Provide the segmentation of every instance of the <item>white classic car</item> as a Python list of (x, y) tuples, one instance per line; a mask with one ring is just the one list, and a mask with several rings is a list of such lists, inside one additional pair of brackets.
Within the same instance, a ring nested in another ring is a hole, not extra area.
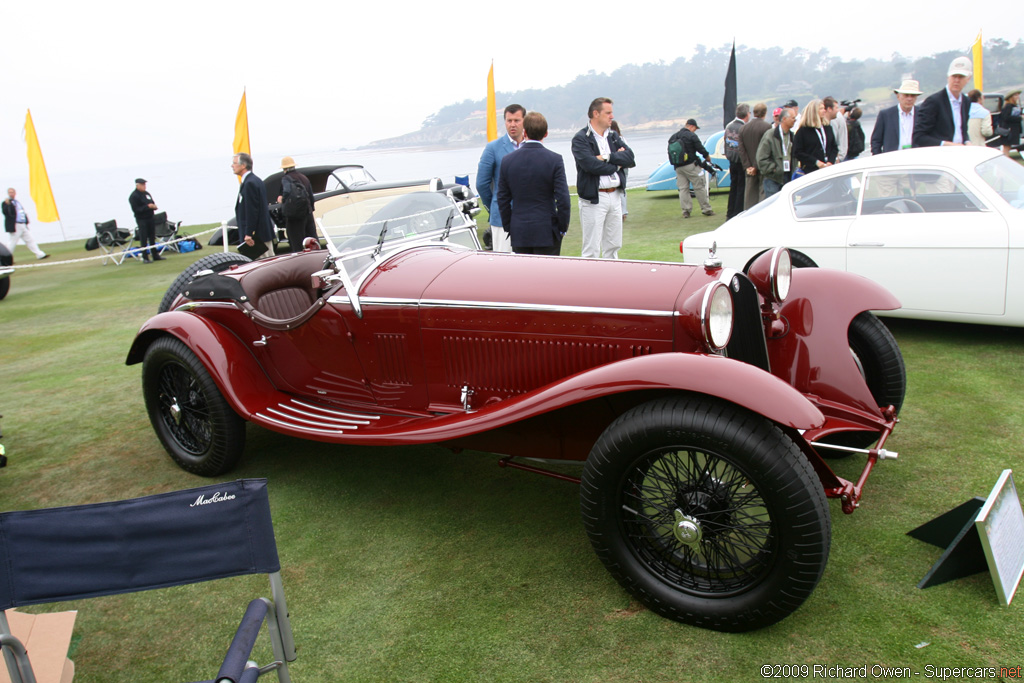
[(817, 266), (849, 271), (878, 282), (899, 298), (903, 307), (883, 315), (934, 320), (1024, 326), (1024, 166), (992, 149), (978, 147), (939, 147), (904, 150), (852, 161), (821, 169), (788, 184), (777, 194), (712, 231), (687, 237), (681, 245), (685, 262), (701, 263), (714, 243), (725, 266), (744, 270), (757, 255), (781, 243), (790, 247), (795, 266)]

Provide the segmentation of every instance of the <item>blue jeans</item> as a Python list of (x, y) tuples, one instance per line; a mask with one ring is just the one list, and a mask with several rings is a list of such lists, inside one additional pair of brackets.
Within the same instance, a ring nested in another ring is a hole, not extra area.
[(767, 177), (762, 177), (762, 184), (765, 196), (767, 198), (779, 192), (783, 185)]

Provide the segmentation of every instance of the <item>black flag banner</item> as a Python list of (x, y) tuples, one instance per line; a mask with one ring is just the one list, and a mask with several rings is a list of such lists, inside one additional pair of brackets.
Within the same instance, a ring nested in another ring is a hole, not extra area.
[(723, 128), (733, 120), (737, 104), (736, 60), (735, 45), (734, 40), (725, 82), (723, 105)]

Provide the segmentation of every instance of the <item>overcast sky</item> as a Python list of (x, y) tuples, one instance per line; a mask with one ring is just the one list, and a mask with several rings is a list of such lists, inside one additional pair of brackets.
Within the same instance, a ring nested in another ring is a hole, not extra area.
[(967, 50), (981, 28), (985, 39), (1001, 38), (1014, 42), (1024, 34), (1024, 15), (987, 2), (989, 20), (973, 18), (963, 3), (940, 0), (924, 4), (875, 0), (820, 2), (813, 14), (801, 3), (698, 2), (582, 3), (365, 2), (309, 0), (233, 2), (184, 0), (173, 2), (81, 2), (38, 0), (6, 5), (2, 43), (5, 83), (0, 101), (0, 170), (6, 178), (27, 176), (23, 130), (26, 109), (30, 108), (50, 172), (230, 156), (234, 119), (244, 86), (247, 90), (253, 153), (296, 153), (339, 149), (416, 130), (425, 118), (447, 104), (485, 96), (486, 76), (493, 58), (498, 92), (560, 85), (589, 70), (609, 72), (622, 65), (690, 58), (697, 43), (716, 48), (735, 42), (752, 47), (823, 48), (842, 58), (888, 58), (894, 51), (914, 58), (948, 50)]

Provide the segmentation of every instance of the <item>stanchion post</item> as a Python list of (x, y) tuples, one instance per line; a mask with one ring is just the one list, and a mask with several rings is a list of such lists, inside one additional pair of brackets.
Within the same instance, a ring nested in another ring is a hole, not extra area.
[(221, 224), (223, 252), (229, 252), (228, 239), (228, 229), (227, 221), (222, 221)]

